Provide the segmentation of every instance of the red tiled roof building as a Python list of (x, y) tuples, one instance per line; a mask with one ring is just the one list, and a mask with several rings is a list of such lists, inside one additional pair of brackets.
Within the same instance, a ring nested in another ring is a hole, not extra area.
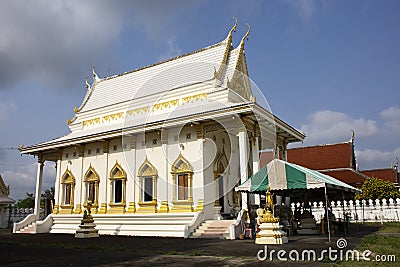
[[(320, 145), (287, 149), (287, 161), (296, 164), (321, 172), (353, 186), (360, 188), (367, 177), (374, 177), (393, 182), (398, 182), (399, 176), (397, 172), (397, 168), (382, 169), (376, 170), (358, 171), (354, 149), (354, 135), (350, 141), (341, 143)], [(261, 166), (265, 166), (268, 162), (272, 160), (275, 155), (271, 152), (265, 152), (260, 155), (260, 160)]]

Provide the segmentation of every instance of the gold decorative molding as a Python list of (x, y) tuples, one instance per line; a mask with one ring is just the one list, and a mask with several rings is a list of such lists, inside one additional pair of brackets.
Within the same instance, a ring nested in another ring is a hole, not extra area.
[(203, 199), (199, 199), (197, 203), (197, 205), (195, 209), (194, 210), (195, 212), (199, 212), (203, 211), (204, 205), (204, 201)]
[(75, 209), (73, 213), (76, 214), (81, 214), (82, 212), (81, 204), (76, 204), (75, 207)]
[(100, 208), (98, 213), (101, 214), (106, 214), (107, 212), (107, 204), (105, 203), (101, 203)]
[(111, 115), (106, 115), (102, 117), (102, 123), (106, 122), (110, 122), (116, 120), (123, 119), (124, 117), (124, 112), (117, 112), (119, 113), (109, 114)]
[(141, 164), (138, 170), (138, 177), (156, 177), (158, 174), (158, 172), (156, 168), (150, 162), (147, 157), (146, 157), (145, 161)]
[(109, 204), (110, 208), (107, 212), (107, 213), (116, 214), (123, 214), (125, 213), (125, 209), (126, 203), (121, 203), (115, 204), (111, 203)]
[(150, 111), (150, 106), (144, 106), (146, 107), (142, 107), (130, 110), (127, 111), (127, 116), (132, 116), (140, 114), (146, 113)]
[(160, 207), (158, 211), (158, 213), (167, 213), (169, 212), (169, 208), (168, 201), (162, 201)]
[(58, 214), (59, 212), (59, 206), (58, 205), (54, 205), (52, 213), (53, 211), (54, 214)]
[(173, 204), (172, 208), (170, 212), (172, 213), (187, 212), (193, 212), (193, 204), (191, 200), (184, 201), (180, 200), (182, 201), (173, 201), (172, 204)]
[(157, 201), (153, 199), (153, 201), (149, 202), (140, 202), (138, 203), (139, 207), (139, 210), (138, 208), (137, 213), (157, 213)]
[(183, 104), (190, 102), (198, 101), (202, 99), (207, 99), (207, 93), (200, 93), (202, 94), (190, 95), (192, 96), (183, 97), (182, 100)]
[(99, 182), (100, 180), (100, 178), (98, 174), (92, 166), (91, 163), (88, 169), (85, 174), (84, 179), (85, 182), (95, 181)]
[(126, 181), (127, 177), (126, 172), (124, 170), (118, 162), (117, 160), (115, 164), (113, 167), (110, 172), (110, 179), (112, 180), (121, 179), (125, 179)]
[(95, 118), (83, 121), (83, 126), (85, 127), (97, 124), (101, 123), (100, 122), (100, 117), (96, 117), (98, 118)]
[(167, 109), (176, 106), (180, 105), (179, 104), (179, 99), (175, 99), (173, 100), (172, 100), (155, 104), (153, 106), (152, 110), (153, 112), (157, 110), (162, 110)]
[(125, 212), (128, 213), (135, 213), (136, 211), (136, 203), (134, 202), (129, 202), (127, 211)]
[(181, 153), (180, 153), (178, 157), (171, 166), (171, 172), (174, 174), (180, 173), (184, 173), (188, 172), (189, 173), (193, 173), (193, 168), (192, 166), (186, 158), (185, 159)]
[(196, 124), (196, 131), (197, 139), (202, 139), (204, 138), (203, 127), (201, 124)]

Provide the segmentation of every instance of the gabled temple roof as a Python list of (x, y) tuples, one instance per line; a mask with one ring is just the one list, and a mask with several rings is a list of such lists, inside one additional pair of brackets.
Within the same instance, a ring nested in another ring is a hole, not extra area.
[(163, 93), (176, 88), (200, 82), (211, 80), (218, 78), (223, 86), (227, 84), (227, 77), (231, 79), (238, 60), (240, 55), (244, 49), (244, 41), (243, 39), (236, 49), (232, 49), (232, 33), (236, 30), (237, 20), (234, 26), (223, 41), (192, 52), (127, 72), (102, 79), (98, 78), (97, 74), (93, 70), (94, 78), (93, 86), (89, 86), (88, 91), (81, 105), (76, 111), (79, 112), (85, 112), (147, 96)]
[(223, 41), (189, 53), (151, 65), (121, 74), (100, 79), (93, 69), (94, 82), (91, 86), (87, 81), (87, 93), (80, 107), (74, 109), (75, 117), (68, 121), (71, 132), (65, 136), (20, 149), (21, 153), (40, 153), (46, 150), (58, 148), (120, 136), (122, 131), (128, 130), (130, 134), (146, 129), (147, 130), (184, 123), (188, 120), (198, 119), (200, 115), (205, 120), (233, 114), (248, 113), (255, 110), (264, 109), (276, 122), (278, 130), (288, 132), (288, 142), (300, 141), (304, 139), (304, 134), (291, 127), (274, 116), (253, 97), (249, 80), (244, 49), (244, 45), (250, 31), (250, 27), (235, 49), (232, 45), (232, 34), (236, 29), (237, 21)]

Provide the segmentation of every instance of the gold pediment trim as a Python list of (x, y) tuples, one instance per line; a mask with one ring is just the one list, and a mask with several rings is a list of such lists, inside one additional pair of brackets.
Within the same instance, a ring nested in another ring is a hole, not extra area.
[(67, 168), (63, 175), (62, 176), (61, 183), (64, 184), (71, 184), (75, 185), (75, 178), (71, 171)]
[(158, 175), (158, 172), (156, 168), (150, 162), (147, 157), (146, 158), (139, 168), (138, 171), (138, 176), (141, 177), (147, 177), (151, 176), (154, 177)]
[(126, 179), (127, 177), (126, 173), (120, 164), (119, 164), (117, 160), (115, 164), (113, 167), (110, 172), (110, 179)]
[(91, 165), (91, 163), (88, 169), (85, 174), (84, 179), (85, 182), (95, 181), (99, 182), (100, 180), (100, 178), (98, 174), (95, 170)]
[(180, 153), (176, 160), (174, 162), (171, 167), (171, 171), (172, 173), (189, 172), (193, 172), (193, 168), (189, 161)]

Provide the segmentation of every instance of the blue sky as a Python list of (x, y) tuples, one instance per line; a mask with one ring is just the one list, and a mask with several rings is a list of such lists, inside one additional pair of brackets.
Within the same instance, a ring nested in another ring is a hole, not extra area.
[[(251, 32), (245, 47), (250, 77), (264, 93), (273, 112), (288, 123), (306, 133), (305, 145), (341, 142), (350, 140), (352, 128), (356, 133), (357, 161), (361, 169), (386, 168), (400, 156), (400, 5), (400, 1), (290, 0), (262, 1), (16, 1), (0, 0), (0, 173), (11, 188), (11, 196), (17, 199), (34, 190), (36, 172), (35, 159), (29, 156), (20, 156), (17, 150), (9, 148), (41, 142), (68, 133), (66, 119), (73, 116), (73, 107), (80, 105), (86, 91), (85, 80), (94, 64), (100, 77), (114, 75), (208, 46), (223, 40), (233, 24), (232, 15), (239, 19), (238, 31), (232, 36), (235, 47), (247, 30), (245, 22), (251, 24)], [(45, 168), (44, 189), (54, 185), (55, 167), (50, 162)]]

